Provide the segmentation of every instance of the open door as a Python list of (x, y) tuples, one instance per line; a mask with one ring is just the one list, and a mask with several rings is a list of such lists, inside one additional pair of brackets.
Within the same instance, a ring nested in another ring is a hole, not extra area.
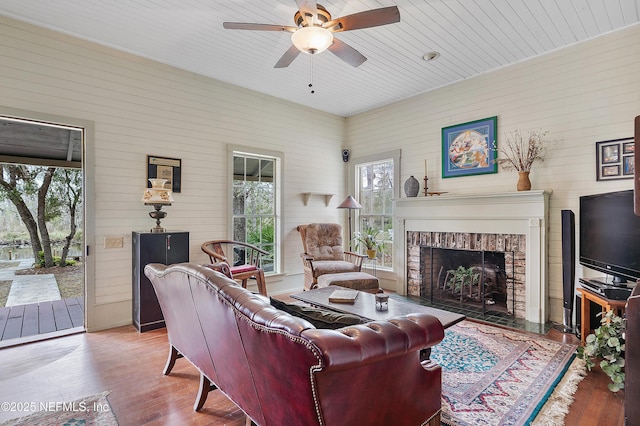
[(85, 201), (83, 157), (84, 131), (82, 127), (5, 115), (0, 115), (0, 208), (3, 213), (0, 218), (0, 263), (0, 343), (5, 344), (15, 339), (30, 340), (72, 332), (85, 331), (86, 274), (85, 265)]

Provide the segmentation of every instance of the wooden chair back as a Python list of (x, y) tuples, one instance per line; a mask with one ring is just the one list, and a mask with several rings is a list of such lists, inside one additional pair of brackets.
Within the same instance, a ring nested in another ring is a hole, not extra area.
[[(266, 283), (264, 275), (264, 271), (261, 266), (261, 255), (268, 255), (268, 252), (248, 243), (230, 240), (213, 240), (205, 242), (201, 246), (201, 250), (209, 256), (211, 263), (223, 262), (228, 264), (233, 279), (241, 282), (243, 287), (247, 289), (247, 280), (255, 277), (260, 294), (266, 295)], [(232, 253), (237, 248), (239, 248), (243, 256), (238, 262), (231, 253), (230, 258), (225, 254), (225, 247), (227, 247), (227, 252)]]

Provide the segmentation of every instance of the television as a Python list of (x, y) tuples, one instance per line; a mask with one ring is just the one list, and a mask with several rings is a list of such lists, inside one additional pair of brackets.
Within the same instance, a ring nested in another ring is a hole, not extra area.
[(584, 196), (580, 197), (579, 226), (579, 263), (586, 267), (612, 276), (612, 280), (609, 284), (624, 286), (627, 280), (636, 280), (640, 278), (640, 218), (634, 214), (634, 190), (621, 191)]

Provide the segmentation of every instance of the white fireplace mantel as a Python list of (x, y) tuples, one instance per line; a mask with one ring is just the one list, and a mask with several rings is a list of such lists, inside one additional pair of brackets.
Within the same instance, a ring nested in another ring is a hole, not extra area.
[(394, 241), (403, 243), (396, 244), (395, 263), (395, 271), (398, 278), (397, 289), (399, 293), (406, 294), (407, 252), (407, 240), (406, 233), (410, 231), (442, 232), (499, 233), (520, 234), (526, 236), (526, 305), (525, 320), (537, 323), (544, 323), (548, 320), (547, 248), (548, 207), (551, 190), (537, 190), (494, 194), (462, 195), (445, 195), (425, 197), (401, 198), (394, 201), (394, 213), (396, 222), (394, 228)]

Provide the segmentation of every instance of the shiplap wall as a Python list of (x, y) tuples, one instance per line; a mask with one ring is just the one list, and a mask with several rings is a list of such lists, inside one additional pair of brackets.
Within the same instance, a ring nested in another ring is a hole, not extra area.
[[(551, 301), (551, 320), (562, 322), (561, 242), (560, 209), (571, 209), (578, 215), (578, 196), (633, 188), (633, 180), (596, 182), (595, 163), (595, 142), (633, 136), (633, 118), (640, 113), (640, 25), (632, 27), (453, 85), (349, 118), (347, 122), (347, 141), (354, 157), (388, 150), (390, 146), (402, 148), (401, 170), (402, 184), (411, 174), (420, 179), (424, 176), (424, 161), (427, 160), (430, 189), (455, 194), (485, 193), (515, 191), (517, 172), (501, 171), (497, 174), (441, 179), (441, 131), (443, 127), (493, 116), (498, 116), (498, 145), (505, 132), (518, 128), (526, 131), (540, 128), (548, 130), (550, 139), (562, 139), (553, 149), (544, 163), (535, 165), (531, 174), (533, 189), (551, 189), (549, 247), (549, 285)], [(594, 274), (578, 266), (577, 276)]]
[[(88, 183), (88, 191), (95, 191), (93, 214), (94, 227), (86, 233), (94, 235), (94, 241), (88, 241), (95, 264), (95, 275), (88, 278), (88, 329), (94, 330), (130, 323), (132, 289), (131, 232), (150, 229), (154, 224), (147, 214), (151, 209), (140, 202), (146, 183), (146, 155), (180, 158), (182, 162), (182, 192), (174, 195), (175, 203), (165, 209), (169, 214), (162, 224), (169, 230), (190, 231), (190, 260), (200, 264), (208, 260), (200, 250), (200, 244), (208, 239), (227, 238), (227, 196), (228, 190), (227, 143), (279, 151), (284, 154), (284, 276), (268, 285), (271, 293), (302, 289), (302, 264), (299, 256), (302, 246), (296, 225), (315, 221), (344, 221), (344, 211), (336, 209), (343, 195), (345, 169), (340, 157), (346, 119), (284, 101), (6, 18), (0, 19), (0, 105), (41, 114), (50, 114), (93, 122), (95, 131), (89, 140), (87, 164), (96, 180)], [(336, 193), (328, 207), (320, 197), (313, 197), (305, 207), (301, 193), (310, 191)], [(104, 249), (104, 238), (108, 236), (124, 237), (124, 248)]]
[[(514, 128), (546, 128), (552, 137), (562, 140), (543, 165), (536, 166), (531, 176), (534, 188), (551, 188), (549, 283), (552, 320), (562, 321), (559, 211), (567, 207), (577, 212), (579, 195), (632, 188), (632, 180), (595, 182), (595, 141), (632, 136), (632, 118), (640, 112), (640, 26), (634, 27), (350, 118), (333, 116), (6, 18), (0, 18), (0, 105), (92, 122), (94, 126), (88, 162), (96, 179), (88, 185), (95, 193), (93, 236), (95, 276), (89, 276), (89, 329), (102, 329), (131, 321), (131, 230), (146, 230), (153, 224), (140, 200), (146, 177), (145, 164), (147, 154), (183, 159), (183, 193), (177, 194), (164, 222), (167, 228), (191, 231), (191, 261), (205, 262), (198, 245), (204, 240), (227, 236), (227, 178), (226, 145), (230, 143), (282, 151), (285, 157), (284, 276), (281, 281), (270, 283), (270, 291), (287, 291), (297, 286), (301, 273), (299, 236), (294, 227), (313, 221), (345, 221), (344, 212), (334, 208), (344, 199), (345, 170), (339, 154), (345, 138), (354, 158), (402, 148), (402, 182), (410, 175), (422, 176), (427, 158), (431, 189), (456, 193), (499, 192), (515, 190), (515, 172), (440, 180), (440, 130), (444, 126), (497, 115), (499, 135)], [(303, 205), (301, 192), (337, 193), (328, 207), (320, 197), (312, 197), (307, 207)], [(123, 249), (104, 249), (105, 236), (123, 236), (125, 244)]]

